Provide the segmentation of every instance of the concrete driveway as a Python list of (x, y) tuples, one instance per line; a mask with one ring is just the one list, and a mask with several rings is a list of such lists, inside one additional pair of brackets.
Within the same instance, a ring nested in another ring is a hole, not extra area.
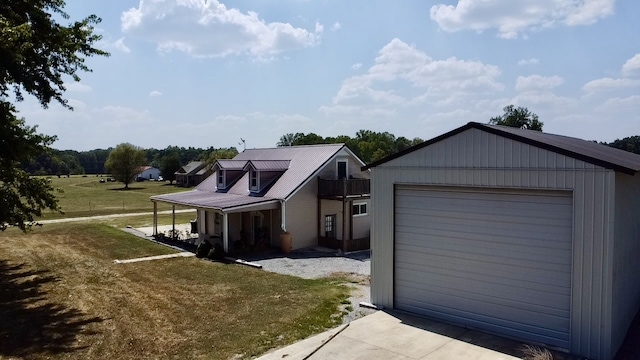
[(452, 359), (484, 359), (488, 360), (519, 359), (521, 343), (479, 332), (394, 312), (379, 311), (358, 320), (264, 355), (258, 360), (299, 360), (308, 359), (312, 360), (329, 359), (412, 359), (437, 360)]

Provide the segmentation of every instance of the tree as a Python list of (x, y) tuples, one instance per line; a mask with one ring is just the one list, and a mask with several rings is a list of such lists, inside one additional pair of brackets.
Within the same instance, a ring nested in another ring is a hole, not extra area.
[(171, 185), (176, 177), (174, 172), (178, 171), (181, 166), (180, 159), (179, 155), (177, 153), (173, 153), (164, 156), (161, 161), (160, 170), (162, 175), (165, 180), (169, 180)]
[(622, 139), (617, 139), (611, 143), (608, 143), (609, 146), (630, 152), (637, 153), (635, 154), (640, 154), (640, 136), (629, 136), (631, 137), (626, 137)]
[(205, 160), (205, 165), (207, 169), (211, 169), (211, 168), (218, 159), (231, 159), (237, 155), (238, 155), (238, 151), (234, 146), (229, 148), (222, 148), (213, 150)]
[(63, 0), (0, 1), (0, 80), (0, 199), (0, 229), (5, 230), (7, 223), (16, 225), (25, 232), (33, 222), (35, 217), (40, 217), (45, 209), (60, 210), (51, 185), (44, 179), (32, 178), (20, 167), (20, 163), (28, 163), (37, 156), (50, 151), (49, 146), (55, 141), (55, 137), (37, 133), (36, 127), (27, 126), (24, 119), (18, 118), (16, 109), (8, 100), (12, 94), (16, 101), (23, 101), (25, 93), (34, 96), (45, 109), (53, 99), (65, 107), (71, 109), (63, 95), (65, 89), (64, 78), (68, 76), (79, 82), (78, 71), (91, 71), (85, 64), (85, 58), (95, 55), (109, 56), (105, 51), (94, 48), (93, 44), (100, 40), (101, 36), (94, 34), (94, 25), (99, 23), (100, 19), (93, 15), (65, 26), (56, 22), (54, 15), (66, 19), (70, 17), (62, 10), (65, 4)]
[(539, 116), (530, 111), (525, 107), (516, 107), (513, 105), (509, 105), (503, 108), (504, 114), (500, 116), (493, 117), (489, 120), (489, 124), (496, 125), (500, 125), (531, 130), (542, 131), (543, 123), (539, 121)]
[(122, 143), (112, 150), (107, 159), (105, 165), (115, 179), (125, 184), (125, 189), (129, 188), (129, 184), (135, 180), (135, 176), (140, 173), (140, 169), (146, 162), (145, 151), (138, 147), (128, 143)]

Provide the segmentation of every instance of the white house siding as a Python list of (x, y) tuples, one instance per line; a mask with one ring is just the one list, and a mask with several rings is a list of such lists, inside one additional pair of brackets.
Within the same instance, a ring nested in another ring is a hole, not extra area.
[(371, 225), (372, 244), (371, 295), (373, 303), (393, 308), (393, 300), (394, 204), (394, 184), (413, 184), (476, 187), (549, 189), (573, 191), (574, 201), (571, 327), (571, 352), (589, 357), (609, 359), (613, 344), (607, 334), (611, 333), (612, 300), (603, 294), (613, 285), (601, 274), (611, 272), (613, 243), (611, 237), (613, 221), (613, 191), (615, 179), (615, 172), (585, 162), (476, 129), (470, 129), (463, 132), (373, 168), (371, 215), (376, 219)]
[(370, 225), (371, 211), (370, 200), (357, 200), (353, 203), (360, 203), (365, 202), (367, 205), (367, 210), (368, 214), (361, 216), (353, 216), (353, 239), (356, 239), (368, 237), (370, 234)]
[[(323, 238), (325, 235), (325, 216), (335, 214), (336, 216), (336, 239), (342, 240), (343, 214), (343, 210), (342, 201), (333, 200), (329, 200), (323, 199), (321, 202), (321, 216), (319, 217), (320, 225), (320, 234)], [(347, 239), (349, 235), (349, 219), (346, 219), (346, 225), (345, 232)], [(349, 214), (349, 210), (347, 208), (347, 214)]]
[(317, 200), (317, 178), (314, 178), (301, 188), (290, 200), (286, 202), (285, 214), (286, 218), (286, 230), (292, 234), (292, 249), (297, 249), (305, 247), (317, 245), (317, 221), (318, 217)]
[(629, 326), (640, 304), (640, 283), (637, 278), (640, 273), (640, 205), (640, 173), (634, 176), (618, 173), (616, 177), (615, 220), (613, 255), (616, 260), (613, 265), (612, 304), (613, 312), (611, 341), (614, 349), (621, 345), (626, 334), (623, 330)]

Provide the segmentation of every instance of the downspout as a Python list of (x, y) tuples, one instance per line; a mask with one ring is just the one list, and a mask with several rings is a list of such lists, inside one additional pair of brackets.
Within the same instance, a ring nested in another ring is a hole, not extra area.
[(229, 253), (229, 247), (228, 226), (228, 214), (225, 212), (223, 212), (223, 230), (222, 228), (223, 234), (222, 232), (223, 238), (223, 248), (225, 253)]
[(285, 203), (286, 204), (285, 200), (282, 200), (280, 201), (281, 205), (281, 228), (282, 232), (286, 232), (286, 207)]
[(157, 202), (155, 201), (153, 201), (153, 207), (154, 211), (153, 220), (153, 235), (154, 237), (158, 235), (158, 230), (157, 211)]

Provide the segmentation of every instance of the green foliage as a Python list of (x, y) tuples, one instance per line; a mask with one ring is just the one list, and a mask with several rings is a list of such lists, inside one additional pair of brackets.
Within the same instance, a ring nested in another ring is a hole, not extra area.
[(161, 161), (160, 170), (162, 175), (165, 180), (169, 180), (171, 185), (176, 177), (174, 172), (178, 171), (181, 166), (179, 155), (176, 153), (172, 153), (174, 154), (169, 154), (164, 156)]
[(0, 3), (0, 57), (2, 61), (0, 68), (0, 96), (7, 97), (11, 89), (17, 100), (23, 101), (23, 90), (36, 97), (42, 106), (46, 108), (53, 99), (69, 109), (67, 102), (62, 96), (65, 89), (63, 76), (69, 76), (76, 81), (80, 81), (77, 71), (91, 71), (85, 64), (85, 58), (95, 55), (108, 56), (108, 53), (93, 47), (93, 44), (100, 40), (102, 36), (94, 34), (94, 26), (102, 20), (93, 15), (65, 26), (57, 23), (52, 15), (56, 14), (67, 20), (69, 16), (62, 10), (65, 4), (64, 0), (24, 0), (20, 1), (4, 1)]
[(24, 119), (19, 119), (14, 115), (15, 109), (10, 103), (0, 100), (0, 120), (2, 131), (0, 131), (0, 204), (0, 229), (5, 230), (8, 224), (15, 224), (24, 231), (34, 221), (34, 217), (40, 217), (44, 209), (59, 210), (57, 202), (53, 193), (53, 189), (47, 179), (30, 177), (28, 173), (17, 166), (22, 162), (28, 162), (34, 154), (44, 153), (48, 150), (48, 146), (55, 140), (55, 136), (48, 136), (37, 133), (37, 128), (25, 125)]
[[(93, 47), (94, 43), (100, 40), (101, 36), (94, 34), (93, 26), (101, 21), (94, 15), (65, 26), (58, 24), (54, 19), (53, 14), (68, 20), (69, 16), (63, 10), (64, 0), (21, 0), (0, 2), (0, 194), (0, 229), (4, 230), (8, 224), (15, 224), (25, 232), (37, 217), (41, 216), (44, 209), (59, 210), (58, 204), (48, 179), (30, 177), (23, 166), (32, 162), (39, 155), (51, 155), (49, 148), (56, 137), (38, 134), (35, 127), (26, 126), (24, 119), (18, 119), (15, 107), (5, 100), (13, 95), (17, 101), (22, 101), (25, 93), (34, 96), (45, 109), (53, 99), (71, 110), (62, 95), (65, 90), (63, 77), (68, 76), (79, 82), (78, 71), (91, 71), (85, 64), (85, 58), (95, 55), (109, 56), (106, 52)], [(58, 160), (56, 172), (70, 172), (69, 166)]]
[(524, 107), (516, 107), (513, 105), (509, 105), (503, 108), (504, 114), (500, 116), (493, 117), (489, 120), (489, 124), (506, 126), (531, 130), (542, 131), (544, 123), (539, 121), (539, 116)]
[(129, 189), (129, 184), (135, 180), (135, 176), (140, 173), (140, 169), (146, 162), (145, 152), (140, 148), (128, 143), (124, 143), (119, 145), (111, 151), (105, 165), (115, 179), (125, 184), (125, 189)]
[(367, 130), (361, 130), (356, 133), (355, 139), (345, 135), (324, 138), (314, 133), (305, 134), (301, 133), (291, 133), (283, 135), (276, 146), (292, 146), (321, 144), (344, 143), (363, 161), (367, 163), (373, 162), (423, 142), (423, 140), (417, 137), (412, 140), (402, 137), (397, 138), (392, 134), (385, 132), (380, 133)]
[(234, 147), (229, 148), (222, 148), (214, 150), (208, 156), (205, 161), (206, 165), (209, 169), (212, 167), (216, 160), (221, 159), (231, 159), (237, 155), (238, 155), (238, 150)]
[(622, 139), (617, 139), (613, 142), (606, 144), (612, 147), (627, 151), (638, 154), (640, 154), (640, 136), (629, 136), (631, 137), (626, 137)]

